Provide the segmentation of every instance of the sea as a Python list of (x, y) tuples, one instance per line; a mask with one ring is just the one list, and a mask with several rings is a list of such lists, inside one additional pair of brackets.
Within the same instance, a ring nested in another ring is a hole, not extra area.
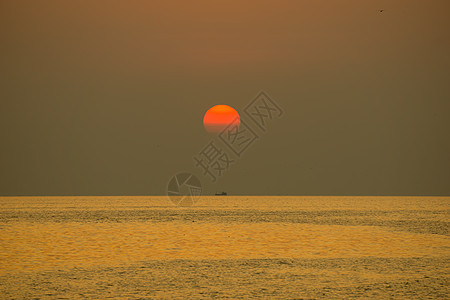
[(449, 227), (450, 197), (262, 196), (202, 196), (192, 206), (178, 207), (165, 196), (78, 196), (74, 197), (0, 197), (0, 299), (257, 299), (332, 299), (353, 298), (376, 299), (450, 299), (450, 244)]

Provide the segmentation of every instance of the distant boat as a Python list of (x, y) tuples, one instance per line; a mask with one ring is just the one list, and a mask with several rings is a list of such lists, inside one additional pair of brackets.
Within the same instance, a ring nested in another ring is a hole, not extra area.
[(224, 195), (228, 195), (227, 194), (226, 192), (222, 192), (220, 193), (215, 193), (215, 195), (222, 195), (220, 196)]

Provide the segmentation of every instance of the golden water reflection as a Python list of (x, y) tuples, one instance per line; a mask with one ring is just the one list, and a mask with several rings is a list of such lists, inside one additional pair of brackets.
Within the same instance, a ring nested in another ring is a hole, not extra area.
[[(444, 234), (425, 234), (407, 230), (400, 231), (384, 226), (355, 225), (369, 218), (382, 222), (386, 220), (411, 221), (423, 220), (427, 224), (436, 224), (431, 222), (442, 222), (446, 219), (449, 200), (445, 198), (426, 202), (419, 199), (384, 199), (383, 207), (373, 199), (359, 200), (359, 206), (352, 206), (356, 199), (347, 198), (341, 199), (312, 198), (306, 199), (263, 197), (243, 201), (237, 197), (223, 198), (215, 202), (204, 201), (202, 205), (188, 209), (172, 207), (161, 198), (102, 198), (98, 201), (88, 198), (78, 201), (68, 198), (50, 198), (47, 202), (33, 198), (1, 199), (3, 218), (0, 224), (0, 274), (16, 271), (58, 269), (102, 265), (110, 265), (151, 260), (193, 259), (290, 258), (418, 257), (447, 257), (450, 249), (450, 238)], [(161, 213), (193, 216), (202, 215), (196, 220), (177, 219), (173, 221), (143, 220), (133, 219), (138, 209), (145, 214), (156, 209), (156, 217)], [(75, 213), (101, 210), (106, 216), (120, 209), (120, 220), (99, 222), (93, 217), (77, 221), (65, 216)], [(285, 222), (266, 220), (270, 217), (285, 218), (287, 208), (294, 212), (290, 215), (305, 214), (316, 214), (316, 218), (303, 221), (290, 220)], [(221, 210), (240, 211), (234, 219), (222, 220), (224, 214), (212, 219), (207, 216)], [(369, 211), (366, 216), (351, 216), (351, 208)], [(255, 211), (268, 211), (271, 205), (273, 214), (254, 217)], [(333, 221), (342, 224), (341, 219), (350, 220), (352, 225), (333, 225)], [(332, 210), (334, 219), (317, 212)], [(54, 217), (55, 211), (60, 213), (58, 223)], [(41, 215), (37, 222), (33, 210)], [(253, 215), (254, 220), (245, 221)], [(322, 224), (327, 217), (329, 222)], [(248, 211), (249, 206), (255, 210)]]

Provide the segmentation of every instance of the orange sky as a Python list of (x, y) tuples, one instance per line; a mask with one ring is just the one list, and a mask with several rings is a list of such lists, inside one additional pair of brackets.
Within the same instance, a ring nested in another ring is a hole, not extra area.
[(261, 89), (274, 97), (286, 113), (249, 154), (222, 181), (237, 193), (350, 194), (449, 194), (450, 144), (448, 137), (450, 86), (450, 40), (447, 32), (450, 27), (450, 2), (446, 0), (362, 0), (316, 1), (311, 0), (251, 1), (80, 1), (32, 0), (26, 1), (3, 1), (0, 5), (0, 37), (4, 46), (0, 48), (0, 136), (3, 145), (1, 157), (0, 191), (5, 194), (162, 194), (167, 179), (180, 169), (188, 170), (192, 167), (190, 158), (209, 140), (202, 123), (204, 112), (217, 103), (229, 104), (240, 113)]

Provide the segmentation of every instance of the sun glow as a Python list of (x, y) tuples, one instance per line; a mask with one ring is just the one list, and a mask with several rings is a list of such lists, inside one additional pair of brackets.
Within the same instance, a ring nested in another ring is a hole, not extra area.
[(206, 131), (212, 133), (217, 133), (221, 131), (230, 124), (235, 124), (240, 125), (240, 118), (238, 112), (233, 108), (227, 105), (217, 105), (212, 107), (206, 112), (203, 120), (204, 126)]

